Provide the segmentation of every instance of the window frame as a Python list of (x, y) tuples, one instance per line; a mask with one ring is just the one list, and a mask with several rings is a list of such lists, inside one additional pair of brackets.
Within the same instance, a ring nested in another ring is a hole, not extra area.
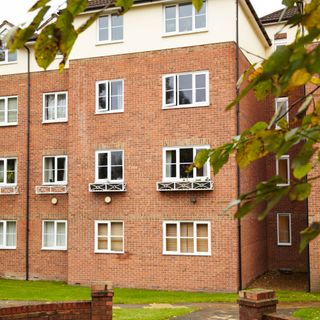
[[(57, 91), (59, 92), (54, 91), (56, 92), (51, 92), (43, 93), (43, 115), (42, 123), (46, 124), (49, 123), (61, 123), (68, 122), (68, 91)], [(54, 108), (55, 114), (55, 119), (53, 120), (46, 120), (45, 117), (45, 100), (47, 95), (54, 95), (55, 97), (55, 104)], [(57, 96), (63, 94), (67, 95), (66, 96), (66, 114), (65, 118), (57, 118)]]
[[(41, 250), (52, 251), (66, 251), (68, 247), (68, 221), (66, 220), (55, 220), (45, 219), (47, 220), (42, 220), (42, 243)], [(46, 222), (54, 222), (54, 239), (55, 245), (52, 247), (45, 247), (44, 244), (44, 227)], [(59, 223), (64, 223), (65, 225), (65, 246), (57, 246), (57, 224)]]
[[(166, 110), (175, 109), (185, 108), (202, 107), (210, 107), (210, 97), (209, 88), (210, 84), (209, 79), (209, 70), (205, 70), (201, 71), (186, 72), (171, 74), (166, 74), (162, 76), (162, 109)], [(189, 75), (192, 74), (192, 90), (193, 100), (191, 104), (179, 104), (179, 97), (178, 93), (179, 89), (179, 76), (184, 75)], [(199, 102), (195, 102), (196, 90), (196, 84), (195, 79), (197, 75), (205, 75), (206, 97), (205, 101)], [(166, 79), (170, 77), (174, 77), (174, 103), (166, 104)]]
[[(106, 14), (102, 14), (102, 15), (98, 17), (96, 25), (96, 45), (113, 44), (120, 43), (124, 42), (124, 16), (123, 18), (123, 22), (122, 26), (123, 30), (123, 38), (118, 40), (113, 40), (111, 39), (112, 33), (112, 18), (111, 20), (112, 15), (117, 15), (114, 13), (110, 13)], [(100, 32), (99, 23), (101, 17), (105, 17), (107, 16), (109, 17), (108, 22), (108, 38), (111, 40), (100, 40), (99, 37), (100, 34), (98, 33)]]
[[(286, 113), (285, 118), (288, 124), (289, 127), (289, 98), (287, 97), (277, 97), (279, 98), (275, 98), (275, 110), (276, 114), (278, 112), (278, 108), (277, 106), (278, 102), (285, 102), (286, 104)], [(277, 129), (282, 129), (277, 125), (278, 121), (275, 125), (276, 130)]]
[[(17, 220), (0, 220), (0, 223), (3, 223), (3, 241), (4, 245), (0, 246), (0, 250), (15, 250), (17, 247)], [(14, 222), (15, 224), (15, 245), (13, 246), (9, 246), (8, 247), (6, 238), (7, 234), (7, 223), (9, 222)]]
[[(209, 221), (203, 221), (195, 220), (197, 221), (183, 220), (164, 220), (162, 226), (163, 224), (163, 249), (162, 254), (164, 255), (168, 255), (191, 256), (211, 256), (212, 254), (211, 243), (211, 222)], [(180, 233), (182, 223), (193, 223), (193, 230), (194, 248), (194, 252), (192, 253), (187, 253), (181, 252), (181, 247), (180, 243), (181, 237), (181, 231)], [(208, 227), (208, 252), (197, 252), (196, 247), (197, 249), (197, 225), (201, 225), (202, 224), (206, 224)], [(177, 251), (167, 251), (166, 248), (166, 225), (169, 224), (176, 224), (177, 226)]]
[[(48, 155), (44, 156), (43, 156), (42, 175), (42, 184), (45, 186), (64, 186), (68, 184), (68, 156), (66, 155), (56, 155), (54, 156)], [(45, 182), (45, 159), (47, 158), (54, 158), (55, 164), (55, 170), (54, 172), (55, 182)], [(58, 170), (58, 166), (57, 166), (59, 157), (60, 158), (64, 158), (65, 160), (65, 172), (66, 180), (64, 181), (57, 181)]]
[[(277, 245), (280, 246), (292, 246), (292, 234), (291, 217), (291, 213), (277, 213)], [(280, 234), (279, 221), (279, 217), (281, 216), (288, 216), (289, 218), (289, 237), (290, 241), (288, 243), (280, 242)]]
[[(0, 181), (0, 187), (13, 187), (17, 186), (18, 177), (17, 162), (17, 157), (7, 157), (9, 158), (2, 157), (1, 159), (0, 157), (0, 161), (4, 161), (4, 181), (2, 184)], [(10, 160), (15, 160), (15, 167), (14, 172), (15, 170), (15, 182), (13, 183), (7, 183), (7, 161)]]
[[(117, 254), (124, 254), (125, 252), (124, 247), (125, 249), (125, 224), (123, 220), (95, 220), (94, 227), (94, 253), (98, 253)], [(115, 251), (111, 250), (111, 224), (113, 223), (122, 223), (122, 227), (123, 233), (122, 232), (123, 250), (121, 251)], [(103, 249), (98, 249), (98, 228), (99, 224), (107, 224), (108, 226), (108, 234), (107, 236), (108, 248), (107, 250)]]
[[(209, 179), (210, 181), (211, 177), (211, 171), (209, 161), (205, 164), (207, 172), (207, 176), (201, 177), (196, 177), (196, 168), (193, 168), (193, 178), (181, 178), (180, 175), (180, 149), (193, 149), (193, 161), (194, 161), (196, 154), (196, 150), (199, 149), (210, 149), (210, 145), (204, 145), (200, 146), (189, 146), (167, 147), (163, 147), (162, 156), (162, 181), (165, 182), (173, 182), (194, 181), (205, 181)], [(176, 177), (166, 177), (166, 152), (169, 151), (176, 151)]]
[[(108, 150), (97, 150), (95, 153), (95, 183), (106, 183), (110, 182), (115, 183), (122, 183), (125, 181), (124, 174), (124, 150), (122, 149), (112, 149)], [(111, 153), (114, 152), (118, 152), (121, 151), (122, 153), (122, 179), (120, 180), (112, 180), (111, 177)], [(110, 179), (101, 179), (97, 178), (99, 177), (99, 171), (98, 160), (99, 154), (103, 154), (106, 153), (108, 154), (108, 178), (110, 177)]]
[[(202, 4), (206, 6), (206, 26), (202, 28), (195, 28), (195, 16), (196, 10), (194, 6), (193, 7), (192, 2), (183, 2), (167, 4), (163, 6), (163, 35), (164, 37), (168, 36), (181, 35), (187, 34), (198, 33), (208, 31), (208, 1), (206, 0)], [(192, 30), (186, 31), (179, 31), (179, 25), (180, 27), (179, 20), (179, 5), (183, 5), (184, 4), (191, 4), (192, 6)], [(168, 32), (166, 30), (166, 8), (168, 7), (172, 7), (175, 6), (176, 8), (176, 14), (175, 18), (176, 22), (176, 31)]]
[[(1, 95), (0, 100), (4, 99), (5, 101), (5, 110), (4, 108), (5, 114), (5, 120), (4, 122), (0, 122), (0, 127), (13, 126), (19, 125), (18, 124), (18, 112), (19, 110), (18, 105), (19, 101), (18, 96), (14, 95), (12, 96), (2, 96)], [(17, 102), (17, 106), (16, 110), (17, 116), (17, 121), (15, 122), (8, 122), (8, 111), (9, 113), (8, 106), (8, 100), (11, 98), (15, 98)]]
[[(96, 81), (96, 105), (95, 112), (96, 114), (123, 113), (124, 111), (124, 80), (122, 79), (114, 79), (110, 80), (102, 80)], [(107, 110), (110, 108), (111, 104), (111, 95), (109, 95), (110, 89), (109, 87), (112, 82), (121, 82), (122, 84), (122, 97), (121, 101), (122, 109), (114, 110)], [(108, 109), (104, 110), (99, 109), (99, 85), (101, 84), (105, 84), (108, 89), (106, 95), (107, 105)]]
[(282, 155), (278, 160), (276, 157), (276, 175), (279, 176), (279, 161), (282, 160), (286, 160), (287, 162), (287, 175), (288, 179), (287, 183), (280, 183), (276, 185), (279, 186), (289, 186), (291, 183), (290, 166), (290, 155)]
[(16, 49), (15, 53), (16, 51), (16, 60), (12, 61), (10, 61), (8, 60), (9, 56), (9, 49), (5, 48), (2, 48), (4, 52), (5, 59), (4, 61), (0, 61), (0, 66), (2, 65), (17, 64), (18, 62), (18, 52)]

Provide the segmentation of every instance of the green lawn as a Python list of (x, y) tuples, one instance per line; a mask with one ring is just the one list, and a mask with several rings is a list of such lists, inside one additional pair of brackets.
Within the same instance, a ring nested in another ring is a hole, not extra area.
[(187, 308), (178, 308), (176, 309), (114, 309), (113, 314), (113, 319), (116, 320), (167, 320), (177, 316), (181, 316), (192, 312), (195, 309)]
[[(90, 289), (86, 287), (68, 285), (62, 282), (42, 281), (25, 281), (0, 279), (0, 300), (22, 300), (45, 301), (61, 301), (84, 300), (90, 300)], [(239, 295), (232, 293), (201, 293), (166, 291), (131, 289), (125, 289), (115, 288), (114, 304), (137, 304), (168, 303), (172, 304), (181, 303), (204, 302), (230, 302), (235, 303)], [(320, 301), (320, 294), (302, 292), (286, 291), (277, 291), (277, 298), (282, 302), (303, 302)]]
[(320, 309), (318, 308), (309, 308), (305, 309), (302, 309), (297, 311), (293, 314), (294, 316), (299, 318), (303, 320), (320, 320)]

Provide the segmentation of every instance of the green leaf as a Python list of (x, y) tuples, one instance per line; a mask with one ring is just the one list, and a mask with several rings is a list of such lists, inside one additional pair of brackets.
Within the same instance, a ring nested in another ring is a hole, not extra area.
[(255, 204), (251, 201), (249, 201), (240, 206), (235, 214), (235, 218), (240, 219), (242, 218), (249, 213), (253, 209), (254, 205)]
[(40, 8), (45, 6), (47, 3), (51, 1), (52, 0), (39, 0), (29, 9), (29, 13), (30, 12), (34, 11)]
[(282, 3), (284, 5), (290, 8), (294, 6), (297, 0), (283, 0)]
[(99, 11), (94, 14), (90, 16), (91, 17), (84, 22), (86, 23), (84, 23), (76, 30), (77, 34), (79, 34), (83, 32), (93, 24), (98, 18), (101, 14), (100, 11)]
[(271, 74), (278, 73), (283, 67), (283, 66), (287, 65), (289, 62), (292, 51), (291, 51), (290, 47), (286, 46), (285, 46), (278, 48), (272, 55), (264, 64), (264, 73), (273, 73)]
[(54, 25), (50, 24), (43, 29), (41, 33), (38, 37), (34, 47), (35, 51), (35, 57), (38, 64), (42, 68), (46, 69), (54, 59), (59, 49), (59, 39), (57, 36), (57, 31)]
[(197, 153), (195, 158), (194, 163), (197, 168), (202, 168), (205, 164), (207, 161), (209, 157), (210, 150), (206, 149), (208, 150), (201, 150)]
[(74, 17), (80, 13), (81, 13), (87, 8), (88, 4), (88, 0), (67, 0), (67, 9), (73, 16)]
[(303, 201), (308, 198), (309, 195), (311, 191), (311, 187), (310, 183), (303, 183), (296, 185), (291, 191), (289, 195), (291, 201)]
[(134, 0), (116, 0), (115, 2), (115, 6), (117, 7), (121, 7), (122, 11), (122, 13), (126, 13), (132, 6), (134, 2)]
[(266, 130), (268, 128), (268, 124), (265, 122), (261, 121), (256, 123), (250, 128), (250, 132), (254, 134), (260, 131)]
[(232, 199), (228, 205), (224, 210), (224, 212), (225, 212), (234, 207), (239, 205), (241, 202), (241, 200), (239, 199)]
[(300, 245), (300, 253), (308, 246), (309, 242), (313, 240), (319, 235), (320, 235), (320, 223), (316, 222), (312, 223), (313, 224), (301, 232), (300, 233), (301, 238)]
[(192, 2), (194, 6), (198, 13), (200, 11), (203, 5), (203, 0), (192, 0)]
[(300, 180), (301, 179), (307, 175), (312, 169), (312, 167), (311, 163), (309, 163), (305, 165), (298, 166), (293, 170), (293, 174), (295, 178)]
[(313, 97), (314, 96), (310, 95), (308, 96), (307, 96), (303, 103), (298, 110), (296, 114), (297, 117), (301, 116), (302, 114), (306, 114), (305, 113), (313, 99)]

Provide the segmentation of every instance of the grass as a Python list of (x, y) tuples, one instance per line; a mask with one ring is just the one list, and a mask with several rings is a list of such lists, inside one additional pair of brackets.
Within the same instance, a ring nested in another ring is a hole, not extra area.
[[(0, 300), (52, 301), (63, 301), (90, 300), (90, 290), (88, 287), (76, 286), (71, 286), (62, 282), (42, 281), (25, 281), (0, 279)], [(235, 303), (239, 295), (232, 293), (213, 293), (170, 291), (164, 291), (115, 288), (114, 304), (140, 304), (163, 303), (177, 304), (178, 303), (195, 303), (204, 302), (208, 303), (213, 302)], [(277, 297), (280, 302), (313, 302), (320, 301), (320, 294), (291, 291), (277, 291)]]
[(307, 309), (302, 309), (295, 312), (294, 313), (293, 315), (298, 318), (304, 320), (320, 320), (320, 308), (305, 308)]
[(173, 309), (114, 309), (113, 314), (113, 319), (116, 320), (167, 320), (177, 316), (185, 315), (194, 311), (196, 309), (188, 308), (175, 308)]

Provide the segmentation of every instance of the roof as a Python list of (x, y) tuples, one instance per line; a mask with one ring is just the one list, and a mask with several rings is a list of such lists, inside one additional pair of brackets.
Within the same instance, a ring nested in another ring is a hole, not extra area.
[[(261, 23), (263, 24), (267, 24), (272, 23), (279, 22), (280, 19), (282, 14), (285, 9), (286, 8), (284, 8), (264, 16), (260, 18)], [(299, 11), (298, 7), (295, 6), (291, 8), (287, 8), (283, 16), (281, 21), (286, 21), (288, 20), (295, 15), (299, 13)]]
[[(267, 42), (271, 47), (272, 43), (260, 20), (255, 10), (250, 1), (251, 0), (245, 0), (246, 3), (250, 11), (257, 23), (263, 35)], [(97, 10), (102, 9), (107, 5), (109, 4), (110, 0), (89, 0), (89, 4), (86, 10), (87, 11)], [(144, 3), (157, 2), (162, 0), (134, 0), (134, 4)], [(111, 7), (114, 6), (114, 0), (112, 0), (112, 4)]]

